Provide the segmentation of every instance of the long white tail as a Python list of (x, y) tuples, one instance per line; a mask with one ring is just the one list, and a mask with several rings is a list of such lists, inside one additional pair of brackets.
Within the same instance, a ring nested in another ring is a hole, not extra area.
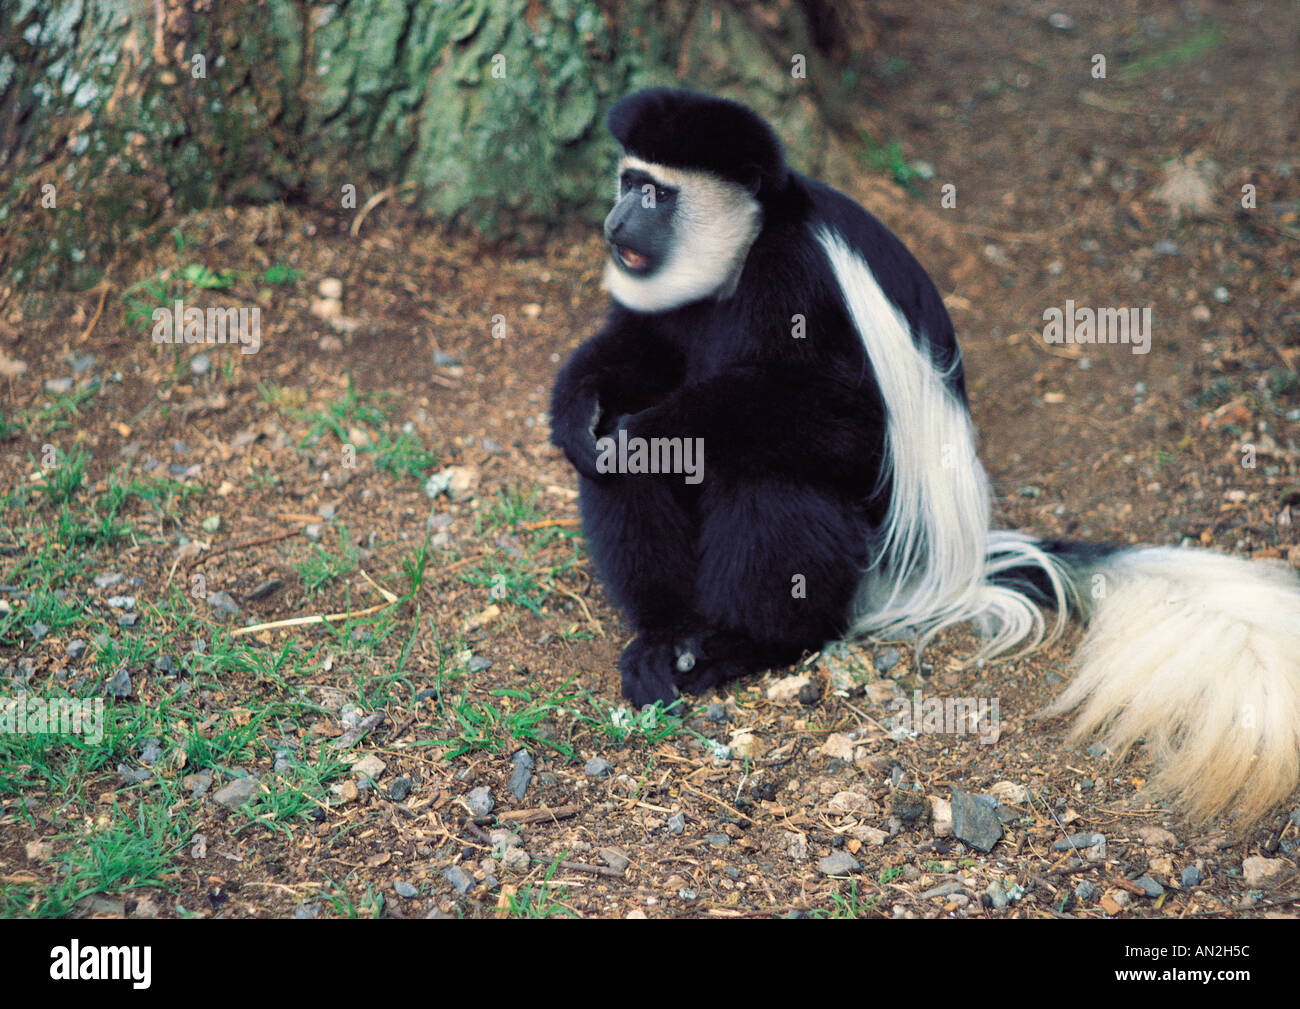
[(1235, 809), (1244, 823), (1252, 822), (1287, 797), (1300, 781), (1300, 580), (1286, 564), (1248, 561), (1199, 550), (1153, 548), (1121, 551), (1070, 571), (1078, 594), (1091, 609), (1090, 626), (1076, 656), (1080, 670), (1052, 708), (1052, 714), (1076, 711), (1075, 738), (1098, 734), (1119, 757), (1143, 740), (1159, 768), (1148, 789), (1169, 798), (1192, 819), (1204, 820)]

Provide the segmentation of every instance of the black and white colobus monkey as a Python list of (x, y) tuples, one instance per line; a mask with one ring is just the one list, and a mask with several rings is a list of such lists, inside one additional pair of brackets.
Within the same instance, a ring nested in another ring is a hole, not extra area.
[[(855, 201), (788, 168), (777, 136), (755, 113), (738, 103), (686, 91), (650, 88), (617, 102), (607, 124), (623, 149), (616, 202), (604, 225), (611, 252), (604, 283), (614, 299), (605, 328), (578, 348), (556, 380), (551, 436), (581, 475), (581, 512), (589, 549), (607, 587), (638, 633), (620, 656), (623, 692), (636, 705), (708, 688), (736, 676), (794, 662), (803, 652), (845, 635), (928, 639), (949, 625), (975, 620), (987, 635), (980, 657), (1037, 645), (1059, 633), (1070, 613), (1090, 619), (1077, 673), (1055, 710), (1079, 710), (1076, 735), (1098, 732), (1121, 755), (1143, 740), (1160, 766), (1152, 784), (1198, 820), (1236, 809), (1248, 824), (1285, 798), (1300, 779), (1300, 581), (1290, 572), (1209, 552), (1163, 548), (1131, 549), (1036, 539), (990, 528), (990, 490), (976, 451), (954, 329), (931, 279), (897, 238)], [(694, 447), (703, 449), (703, 478), (669, 472)]]

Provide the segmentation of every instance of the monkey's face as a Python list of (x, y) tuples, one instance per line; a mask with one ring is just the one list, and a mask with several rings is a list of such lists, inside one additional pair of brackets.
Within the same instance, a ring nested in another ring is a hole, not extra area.
[(761, 227), (762, 211), (751, 191), (706, 172), (680, 169), (650, 163), (629, 155), (621, 160), (616, 201), (604, 224), (605, 239), (610, 243), (610, 258), (605, 271), (605, 286), (616, 300), (633, 311), (661, 312), (710, 297), (727, 297), (735, 290), (747, 253)]
[(637, 168), (627, 167), (620, 174), (617, 202), (604, 221), (605, 238), (610, 244), (612, 262), (619, 268), (634, 276), (648, 276), (661, 266), (670, 248), (673, 229), (672, 219), (678, 194), (676, 190), (660, 184), (647, 172)]

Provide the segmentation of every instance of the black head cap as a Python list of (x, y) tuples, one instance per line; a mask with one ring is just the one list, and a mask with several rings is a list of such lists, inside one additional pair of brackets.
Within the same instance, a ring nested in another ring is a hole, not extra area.
[(780, 140), (762, 118), (741, 103), (693, 91), (658, 87), (638, 91), (618, 101), (607, 114), (607, 127), (626, 152), (647, 161), (672, 167), (706, 171), (757, 192), (781, 188), (788, 174)]

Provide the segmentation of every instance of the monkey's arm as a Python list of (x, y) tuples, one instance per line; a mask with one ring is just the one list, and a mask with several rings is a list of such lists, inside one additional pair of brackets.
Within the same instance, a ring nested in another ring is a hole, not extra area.
[(678, 437), (703, 439), (706, 468), (733, 477), (787, 476), (814, 484), (832, 484), (870, 495), (883, 461), (885, 415), (878, 399), (868, 388), (830, 376), (825, 368), (742, 366), (699, 382), (684, 384), (659, 403), (619, 422), (631, 437)]
[(583, 475), (594, 478), (602, 475), (596, 469), (596, 438), (608, 432), (614, 418), (642, 410), (662, 400), (682, 379), (684, 367), (681, 355), (635, 315), (616, 308), (600, 333), (580, 345), (560, 372), (554, 386), (551, 414), (551, 440)]

